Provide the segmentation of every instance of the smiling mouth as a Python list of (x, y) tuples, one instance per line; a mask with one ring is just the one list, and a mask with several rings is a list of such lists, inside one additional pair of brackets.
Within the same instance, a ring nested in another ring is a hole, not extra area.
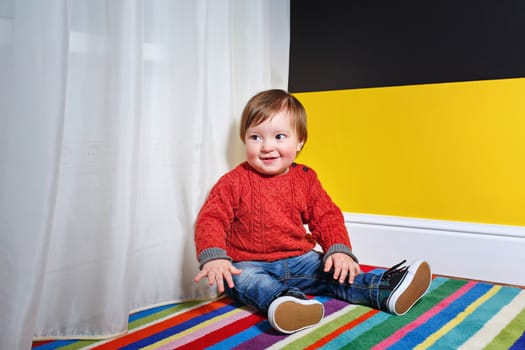
[(268, 163), (269, 163), (279, 158), (280, 157), (266, 157), (264, 158), (260, 158), (263, 162)]

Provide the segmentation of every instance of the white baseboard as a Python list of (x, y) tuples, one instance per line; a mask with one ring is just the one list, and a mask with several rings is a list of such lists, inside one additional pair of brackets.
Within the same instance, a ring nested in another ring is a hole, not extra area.
[(420, 219), (362, 214), (345, 213), (345, 222), (349, 232), (354, 252), (362, 264), (387, 267), (405, 259), (409, 261), (422, 258), (429, 262), (434, 273), (443, 275), (515, 285), (525, 286), (525, 227)]

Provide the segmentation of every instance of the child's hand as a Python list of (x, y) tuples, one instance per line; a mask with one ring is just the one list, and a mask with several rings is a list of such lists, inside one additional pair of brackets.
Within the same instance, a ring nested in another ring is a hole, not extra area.
[(345, 280), (348, 276), (348, 283), (351, 284), (353, 283), (355, 277), (361, 272), (360, 269), (359, 264), (354, 261), (351, 257), (346, 254), (342, 253), (334, 253), (329, 256), (326, 260), (324, 268), (324, 272), (329, 272), (333, 266), (334, 271), (333, 278), (343, 284)]
[(223, 259), (219, 259), (215, 260), (212, 260), (204, 264), (200, 272), (195, 276), (194, 281), (197, 282), (203, 278), (207, 276), (210, 287), (217, 283), (217, 289), (219, 294), (224, 293), (224, 279), (230, 288), (234, 287), (233, 279), (232, 278), (232, 274), (237, 275), (241, 273), (242, 271), (233, 266), (229, 260)]

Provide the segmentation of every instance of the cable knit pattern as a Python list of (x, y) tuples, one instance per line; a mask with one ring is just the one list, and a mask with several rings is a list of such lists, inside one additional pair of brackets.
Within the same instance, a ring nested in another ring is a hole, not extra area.
[[(198, 259), (201, 264), (214, 259), (225, 258), (224, 253), (234, 261), (256, 260), (261, 261), (271, 261), (303, 254), (311, 250), (317, 241), (326, 253), (344, 252), (358, 261), (351, 251), (351, 247), (342, 212), (329, 197), (312, 169), (303, 165), (293, 164), (287, 173), (279, 176), (266, 176), (255, 171), (248, 163), (244, 162), (228, 173), (221, 177), (211, 191), (199, 214), (195, 227), (195, 240)], [(311, 234), (307, 233), (303, 224), (307, 224)]]

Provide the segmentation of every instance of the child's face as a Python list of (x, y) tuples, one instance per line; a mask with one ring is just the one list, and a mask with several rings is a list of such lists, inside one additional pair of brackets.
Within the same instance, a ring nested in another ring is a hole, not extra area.
[(284, 174), (295, 159), (303, 144), (298, 138), (296, 132), (292, 127), (290, 117), (287, 111), (281, 111), (258, 125), (249, 127), (246, 132), (245, 141), (247, 162), (260, 173), (268, 175), (277, 175)]

